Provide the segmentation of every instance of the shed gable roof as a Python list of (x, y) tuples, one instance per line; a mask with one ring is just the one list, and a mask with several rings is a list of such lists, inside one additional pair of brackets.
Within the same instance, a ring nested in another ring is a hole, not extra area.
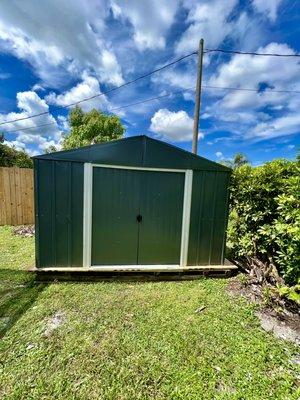
[(156, 139), (141, 135), (104, 143), (101, 143), (70, 150), (51, 153), (33, 157), (35, 159), (59, 161), (87, 162), (103, 164), (162, 168), (187, 169), (230, 172), (230, 169), (222, 165), (212, 161)]

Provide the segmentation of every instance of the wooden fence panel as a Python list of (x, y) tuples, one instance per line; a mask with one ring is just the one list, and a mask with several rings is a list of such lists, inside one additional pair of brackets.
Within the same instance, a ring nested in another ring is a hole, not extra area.
[(13, 168), (5, 167), (0, 167), (0, 225), (11, 225), (34, 224), (34, 205), (33, 182), (33, 170), (31, 169), (12, 167)]

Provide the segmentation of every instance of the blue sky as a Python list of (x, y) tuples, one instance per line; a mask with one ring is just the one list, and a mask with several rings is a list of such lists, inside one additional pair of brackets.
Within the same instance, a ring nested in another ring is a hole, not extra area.
[[(293, 54), (300, 53), (300, 2), (296, 0), (254, 0), (250, 1), (228, 0), (97, 0), (81, 1), (53, 0), (34, 1), (2, 0), (0, 20), (0, 123), (46, 111), (51, 113), (35, 118), (1, 125), (7, 144), (25, 149), (32, 155), (43, 153), (51, 145), (60, 146), (62, 135), (68, 131), (67, 109), (54, 109), (110, 89), (197, 49), (199, 39), (203, 37), (207, 48), (235, 49), (244, 51)], [(255, 166), (277, 157), (294, 158), (300, 145), (300, 93), (270, 93), (267, 89), (300, 91), (300, 58), (260, 57), (212, 53), (204, 57), (203, 86), (211, 86), (258, 89), (257, 92), (213, 89), (203, 88), (199, 145), (199, 154), (214, 160), (231, 158), (236, 152), (244, 152)], [(193, 56), (173, 67), (112, 93), (81, 104), (85, 111), (95, 107), (107, 112), (115, 108), (152, 97), (168, 94), (165, 98), (116, 111), (126, 127), (126, 136), (145, 134), (190, 150), (193, 120), (195, 79), (197, 57)], [(40, 128), (30, 128), (49, 123), (53, 124)]]

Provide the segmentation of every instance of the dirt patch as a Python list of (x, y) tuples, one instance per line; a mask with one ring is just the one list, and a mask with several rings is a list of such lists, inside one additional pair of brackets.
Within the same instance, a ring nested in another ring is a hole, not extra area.
[(298, 321), (289, 319), (288, 321), (284, 318), (280, 319), (278, 315), (270, 310), (263, 310), (265, 311), (260, 311), (255, 314), (259, 318), (262, 328), (268, 332), (272, 332), (276, 337), (293, 342), (300, 345), (300, 318)]
[(23, 226), (18, 226), (13, 228), (13, 234), (15, 235), (19, 235), (25, 237), (30, 237), (34, 236), (35, 232), (35, 228), (34, 225), (21, 225)]
[(50, 337), (53, 332), (66, 322), (66, 317), (65, 313), (58, 311), (51, 317), (47, 320), (46, 324), (46, 328), (43, 334), (46, 337)]
[(293, 342), (298, 345), (300, 345), (300, 317), (299, 313), (281, 309), (276, 310), (267, 306), (266, 306), (262, 288), (260, 285), (250, 284), (244, 284), (237, 278), (233, 278), (228, 285), (228, 291), (231, 296), (237, 297), (241, 296), (245, 298), (249, 301), (258, 305), (260, 310), (256, 312), (256, 316), (259, 318), (262, 328), (268, 332), (272, 332), (278, 338)]

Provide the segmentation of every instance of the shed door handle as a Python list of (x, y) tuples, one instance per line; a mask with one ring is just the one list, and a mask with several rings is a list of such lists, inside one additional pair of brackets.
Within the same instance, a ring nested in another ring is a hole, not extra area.
[(139, 214), (139, 216), (138, 214), (136, 218), (139, 223), (142, 221), (142, 215)]

